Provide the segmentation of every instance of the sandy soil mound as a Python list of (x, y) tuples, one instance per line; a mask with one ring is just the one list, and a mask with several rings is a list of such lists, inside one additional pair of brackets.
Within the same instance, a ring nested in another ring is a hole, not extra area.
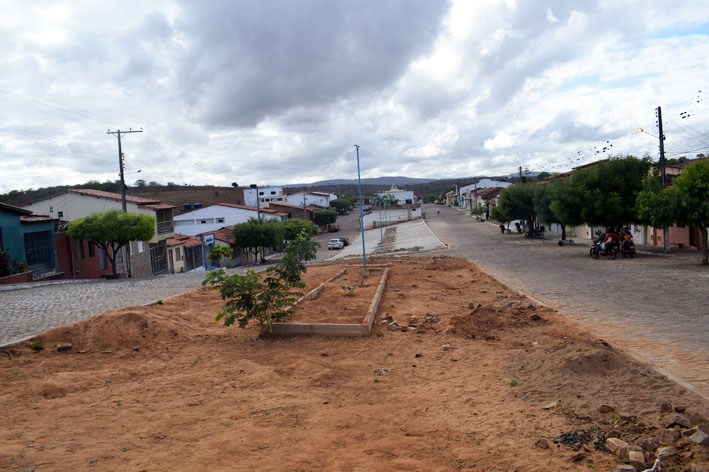
[[(74, 351), (94, 351), (143, 349), (167, 343), (184, 340), (207, 334), (216, 327), (208, 320), (214, 316), (210, 313), (207, 317), (198, 307), (192, 305), (188, 307), (184, 305), (185, 294), (161, 303), (157, 303), (147, 306), (136, 306), (106, 311), (80, 322), (51, 330), (35, 338), (50, 349), (58, 345), (71, 344)], [(191, 304), (203, 299), (214, 306), (214, 292), (207, 288), (202, 288), (190, 293)]]

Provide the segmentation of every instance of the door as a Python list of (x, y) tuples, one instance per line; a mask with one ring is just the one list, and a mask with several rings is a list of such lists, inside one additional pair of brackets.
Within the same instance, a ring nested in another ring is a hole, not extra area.
[(29, 270), (37, 274), (49, 272), (55, 269), (53, 261), (54, 248), (52, 242), (52, 238), (51, 231), (41, 231), (39, 232), (24, 233), (24, 238), (26, 262)]
[(174, 268), (173, 253), (173, 249), (169, 249), (168, 251), (169, 257), (169, 267), (170, 273), (175, 273)]

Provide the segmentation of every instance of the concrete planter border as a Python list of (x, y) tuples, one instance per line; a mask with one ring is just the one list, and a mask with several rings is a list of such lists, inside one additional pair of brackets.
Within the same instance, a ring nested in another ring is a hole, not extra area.
[[(274, 323), (270, 332), (264, 332), (265, 335), (280, 336), (309, 335), (317, 334), (318, 335), (341, 336), (365, 337), (370, 335), (373, 324), (383, 292), (385, 288), (389, 272), (389, 268), (385, 266), (375, 294), (371, 302), (368, 310), (360, 324), (315, 323)], [(294, 306), (299, 302), (308, 300), (314, 297), (325, 285), (343, 274), (347, 270), (344, 269), (337, 274), (321, 284), (310, 292), (298, 300)]]

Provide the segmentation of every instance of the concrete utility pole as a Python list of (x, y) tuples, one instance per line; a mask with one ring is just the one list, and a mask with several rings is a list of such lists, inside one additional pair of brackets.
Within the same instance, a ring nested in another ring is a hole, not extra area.
[[(663, 127), (661, 111), (661, 107), (657, 106), (657, 115), (659, 135), (660, 167), (662, 188), (664, 189), (667, 187), (665, 167), (665, 160), (664, 143), (665, 137), (663, 133)], [(670, 252), (670, 241), (669, 228), (663, 228), (663, 245), (665, 254)]]
[(118, 141), (119, 167), (120, 165), (121, 194), (122, 196), (122, 209), (124, 213), (127, 212), (126, 199), (126, 187), (124, 177), (124, 168), (122, 148), (121, 136), (125, 134), (136, 133), (143, 133), (142, 128), (139, 130), (135, 130), (129, 129), (129, 131), (124, 131), (118, 130), (114, 131), (108, 130), (106, 134), (111, 134), (116, 136)]
[[(116, 131), (107, 130), (107, 134), (111, 134), (116, 136), (118, 141), (118, 148), (121, 186), (121, 191), (122, 211), (127, 214), (126, 193), (126, 188), (124, 176), (124, 168), (122, 148), (121, 138), (122, 134), (139, 133), (143, 133), (142, 128), (139, 130), (133, 130), (129, 128), (129, 131), (116, 130)], [(132, 276), (130, 256), (130, 242), (128, 248), (124, 247), (124, 251), (126, 263), (127, 275)]]
[(355, 144), (356, 152), (357, 163), (358, 177), (359, 199), (360, 203), (360, 222), (362, 242), (363, 258), (363, 268), (366, 269), (366, 258), (365, 241), (364, 234), (363, 213), (363, 209), (361, 181), (360, 169), (359, 156), (359, 147), (361, 146)]

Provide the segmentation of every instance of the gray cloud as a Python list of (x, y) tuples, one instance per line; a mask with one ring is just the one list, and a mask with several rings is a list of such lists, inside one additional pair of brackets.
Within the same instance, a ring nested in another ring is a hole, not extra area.
[(438, 32), (441, 18), (447, 9), (447, 2), (413, 1), (388, 1), (331, 2), (327, 1), (296, 2), (282, 0), (266, 3), (243, 1), (228, 1), (199, 4), (187, 3), (181, 21), (181, 31), (188, 39), (188, 51), (180, 64), (180, 89), (189, 102), (199, 108), (202, 121), (213, 126), (253, 126), (267, 117), (274, 117), (292, 108), (321, 106), (342, 98), (373, 91), (389, 85), (401, 75), (411, 60), (429, 50)]

